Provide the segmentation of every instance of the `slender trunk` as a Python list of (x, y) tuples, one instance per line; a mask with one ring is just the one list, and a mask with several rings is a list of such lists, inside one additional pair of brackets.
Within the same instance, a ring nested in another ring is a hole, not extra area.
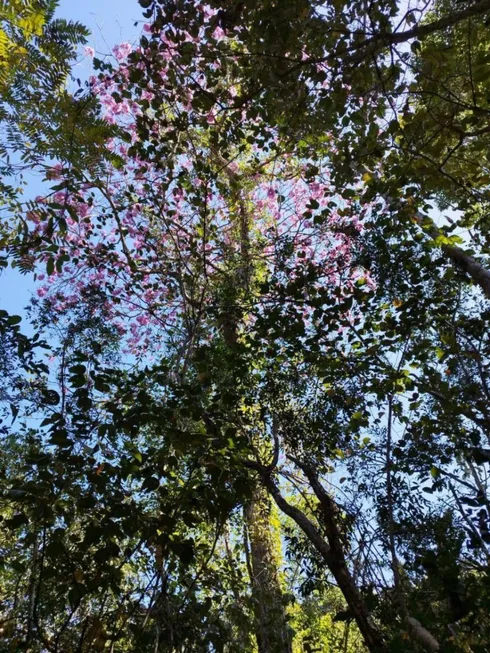
[[(480, 287), (487, 298), (490, 299), (490, 271), (472, 256), (456, 245), (444, 244), (440, 244), (441, 249), (452, 262), (457, 267), (466, 272), (476, 285)], [(419, 214), (416, 219), (419, 224), (427, 226), (426, 232), (436, 241), (441, 237), (445, 235), (434, 223), (426, 217)]]
[[(244, 517), (245, 521), (247, 559), (255, 608), (256, 626), (256, 636), (259, 653), (292, 653), (292, 636), (287, 621), (283, 595), (279, 580), (277, 555), (270, 521), (271, 499), (264, 487), (260, 486), (256, 491), (245, 511)], [(236, 236), (239, 246), (239, 263), (235, 278), (235, 290), (239, 290), (238, 295), (242, 301), (249, 295), (252, 276), (252, 265), (250, 235), (250, 218), (245, 200), (240, 191), (240, 177), (218, 151), (213, 151), (215, 156), (230, 183), (233, 210), (235, 217)], [(233, 302), (224, 307), (220, 321), (224, 339), (228, 347), (232, 348), (236, 346), (239, 322), (242, 318), (242, 311), (233, 294)]]
[(483, 291), (486, 297), (490, 300), (490, 271), (488, 270), (470, 255), (466, 253), (459, 247), (451, 245), (442, 245), (441, 249), (456, 265), (466, 272)]
[[(294, 520), (320, 554), (334, 577), (354, 617), (368, 650), (372, 653), (387, 653), (388, 649), (380, 630), (373, 622), (368, 609), (348, 569), (338, 531), (334, 523), (329, 504), (325, 500), (325, 492), (318, 482), (315, 482), (315, 477), (309, 478), (311, 486), (320, 501), (326, 521), (325, 528), (328, 534), (328, 541), (326, 541), (318, 529), (302, 511), (287, 502), (268, 472), (262, 470), (264, 485), (270, 493), (281, 511)], [(322, 496), (321, 501), (318, 493)]]
[(448, 15), (433, 21), (419, 24), (408, 30), (404, 31), (383, 32), (372, 37), (366, 40), (358, 46), (358, 52), (354, 52), (351, 56), (346, 58), (346, 63), (353, 65), (357, 65), (381, 52), (384, 48), (407, 42), (413, 39), (421, 39), (431, 34), (442, 31), (474, 16), (482, 16), (490, 12), (490, 4), (489, 0), (481, 0), (483, 1), (473, 3), (459, 11), (453, 11)]
[(37, 571), (39, 552), (39, 540), (36, 532), (35, 540), (33, 544), (32, 551), (31, 576), (30, 577), (28, 593), (28, 607), (27, 624), (26, 647), (28, 649), (32, 640), (34, 630), (35, 614), (36, 592)]
[(407, 604), (402, 581), (401, 568), (396, 551), (396, 547), (394, 521), (394, 508), (392, 474), (391, 472), (392, 462), (391, 454), (392, 444), (392, 433), (393, 401), (391, 395), (389, 399), (388, 410), (387, 439), (386, 446), (386, 482), (387, 494), (388, 516), (389, 521), (388, 530), (388, 535), (389, 547), (391, 555), (395, 594), (400, 611), (409, 633), (414, 641), (421, 645), (425, 650), (436, 652), (440, 650), (440, 645), (433, 635), (416, 619), (411, 616)]
[(278, 555), (270, 522), (271, 500), (264, 488), (259, 486), (245, 511), (245, 517), (247, 525), (250, 557), (250, 569), (256, 621), (256, 636), (259, 653), (292, 653), (291, 633), (287, 621), (283, 595), (278, 576)]

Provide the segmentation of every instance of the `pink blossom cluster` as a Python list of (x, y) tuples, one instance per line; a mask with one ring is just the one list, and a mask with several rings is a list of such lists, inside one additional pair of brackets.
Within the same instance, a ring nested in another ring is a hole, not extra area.
[[(206, 308), (217, 301), (217, 288), (235, 259), (242, 255), (245, 237), (254, 266), (270, 279), (285, 269), (291, 281), (310, 263), (318, 272), (317, 283), (349, 293), (359, 278), (373, 284), (366, 272), (353, 264), (352, 247), (356, 234), (362, 231), (362, 220), (354, 206), (333, 196), (326, 166), (310, 175), (308, 162), (295, 160), (286, 153), (271, 158), (269, 147), (255, 144), (224, 160), (212, 150), (205, 130), (220, 130), (228, 119), (223, 102), (234, 102), (239, 90), (232, 78), (219, 90), (223, 99), (208, 110), (196, 109), (194, 101), (207, 91), (208, 72), (217, 68), (204, 54), (206, 21), (214, 19), (216, 11), (201, 3), (204, 26), (197, 38), (169, 27), (156, 36), (149, 24), (143, 30), (159, 40), (161, 49), (157, 59), (151, 49), (136, 51), (153, 61), (160, 74), (147, 77), (145, 87), (137, 89), (130, 82), (132, 67), (147, 75), (143, 60), (127, 61), (133, 47), (125, 42), (112, 50), (118, 65), (112, 75), (103, 74), (91, 80), (92, 89), (98, 95), (105, 120), (122, 128), (128, 137), (109, 141), (108, 148), (123, 159), (124, 166), (108, 164), (104, 175), (88, 175), (76, 192), (59, 191), (38, 199), (36, 208), (27, 214), (34, 235), (45, 235), (53, 215), (65, 225), (59, 236), (59, 251), (46, 253), (44, 260), (69, 258), (59, 270), (56, 266), (46, 278), (40, 273), (37, 294), (60, 312), (75, 303), (85, 289), (98, 287), (107, 299), (107, 313), (125, 343), (125, 351), (132, 354), (148, 354), (213, 316)], [(172, 136), (175, 122), (184, 113), (191, 127), (182, 137), (189, 142), (185, 154), (177, 153), (166, 166), (129, 151), (130, 145), (141, 145), (137, 122), (146, 118), (151, 127), (147, 138), (164, 141)], [(187, 71), (176, 60), (183, 43), (191, 44), (195, 53)], [(246, 137), (261, 119), (240, 109), (239, 114)], [(51, 178), (64, 181), (70, 175), (59, 163), (52, 168)], [(142, 103), (157, 101), (165, 120), (151, 121), (153, 109)], [(223, 29), (215, 25), (211, 35), (218, 43), (228, 38)], [(188, 82), (169, 88), (168, 71), (171, 66), (176, 79)], [(269, 300), (256, 294), (258, 312)], [(209, 160), (211, 173), (203, 173), (202, 160)], [(284, 255), (286, 242), (292, 245), (288, 254)], [(311, 317), (305, 308), (305, 320)]]

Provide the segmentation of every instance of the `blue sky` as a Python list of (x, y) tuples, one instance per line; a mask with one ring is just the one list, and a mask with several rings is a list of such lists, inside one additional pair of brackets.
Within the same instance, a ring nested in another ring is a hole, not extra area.
[[(141, 31), (141, 26), (144, 21), (142, 14), (142, 9), (136, 0), (61, 0), (58, 10), (58, 16), (78, 21), (85, 25), (91, 30), (92, 34), (88, 43), (100, 53), (108, 53), (117, 42), (128, 41), (132, 42), (137, 39)], [(140, 26), (134, 26), (134, 22), (140, 22)]]
[[(134, 42), (138, 40), (144, 20), (142, 16), (142, 9), (136, 0), (61, 0), (57, 13), (59, 17), (78, 21), (87, 26), (91, 32), (88, 44), (94, 48), (99, 56), (110, 53), (113, 46), (124, 41)], [(34, 284), (31, 275), (21, 275), (16, 270), (6, 269), (0, 276), (0, 307), (12, 314), (23, 315), (23, 309), (28, 303), (33, 293)], [(74, 75), (86, 80), (91, 73), (91, 58), (81, 56), (74, 69)], [(28, 195), (40, 192), (36, 188), (29, 188)], [(23, 324), (24, 331), (29, 332), (26, 324)]]

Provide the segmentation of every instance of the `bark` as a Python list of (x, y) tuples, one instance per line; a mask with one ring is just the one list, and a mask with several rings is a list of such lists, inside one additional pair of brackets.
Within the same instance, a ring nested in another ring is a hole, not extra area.
[(483, 0), (473, 4), (459, 11), (453, 11), (450, 14), (432, 22), (417, 25), (410, 29), (403, 32), (386, 32), (375, 36), (367, 40), (359, 46), (359, 51), (347, 58), (346, 63), (353, 65), (359, 64), (368, 58), (374, 56), (387, 47), (407, 42), (413, 39), (421, 39), (433, 33), (442, 31), (474, 16), (480, 16), (490, 12), (490, 0)]
[(341, 534), (337, 524), (337, 515), (338, 509), (335, 503), (323, 487), (313, 469), (295, 458), (294, 461), (307, 477), (311, 487), (319, 500), (324, 520), (324, 524), (330, 551), (329, 556), (329, 567), (337, 582), (355, 618), (366, 644), (371, 651), (385, 651), (386, 647), (381, 634), (374, 624), (364, 601), (347, 566)]
[(28, 649), (30, 644), (31, 643), (35, 627), (35, 616), (37, 572), (39, 553), (39, 541), (37, 533), (36, 534), (32, 549), (32, 556), (31, 573), (28, 591), (28, 603), (27, 626), (26, 645)]
[[(259, 653), (292, 653), (292, 635), (287, 622), (284, 599), (278, 575), (278, 563), (272, 529), (270, 523), (271, 501), (267, 492), (260, 486), (256, 491), (245, 511), (246, 537), (247, 565), (249, 569), (256, 620), (256, 639)], [(252, 268), (250, 241), (250, 217), (247, 211), (246, 203), (240, 192), (240, 178), (218, 151), (213, 152), (223, 172), (229, 179), (235, 216), (235, 226), (240, 249), (240, 259), (235, 280), (236, 288), (242, 291), (243, 298), (249, 294)], [(236, 344), (242, 311), (236, 303), (224, 307), (220, 319), (220, 324), (226, 345), (232, 349)]]
[(407, 616), (406, 621), (409, 632), (413, 640), (419, 643), (425, 650), (430, 651), (437, 652), (440, 650), (440, 646), (438, 642), (430, 632), (420, 624), (420, 622), (411, 616)]
[(464, 252), (461, 248), (450, 245), (442, 245), (441, 249), (455, 264), (469, 275), (473, 280), (483, 291), (486, 297), (490, 300), (490, 272), (475, 259), (470, 255)]
[(387, 440), (386, 449), (386, 476), (387, 498), (389, 521), (388, 535), (389, 545), (392, 561), (392, 567), (396, 600), (408, 631), (413, 640), (421, 645), (425, 650), (429, 651), (438, 652), (440, 649), (439, 643), (431, 633), (416, 619), (411, 616), (408, 607), (404, 591), (401, 573), (401, 566), (396, 551), (396, 547), (393, 508), (394, 503), (393, 496), (393, 487), (391, 470), (392, 464), (391, 452), (392, 444), (392, 426), (393, 406), (392, 397), (390, 397), (388, 408)]
[(271, 503), (269, 495), (263, 488), (259, 486), (246, 510), (246, 519), (248, 534), (251, 579), (255, 608), (257, 645), (259, 653), (292, 653), (292, 634), (288, 626), (283, 595), (278, 576), (278, 564), (276, 547), (270, 523)]
[[(290, 67), (283, 76), (290, 75), (299, 69), (316, 64), (328, 62), (334, 59), (338, 60), (343, 67), (354, 67), (377, 56), (386, 49), (416, 39), (422, 39), (431, 34), (445, 30), (475, 16), (483, 16), (490, 13), (490, 0), (481, 0), (459, 11), (454, 11), (447, 15), (429, 23), (420, 23), (412, 28), (402, 32), (392, 31), (383, 31), (359, 43), (353, 43), (347, 52), (338, 54), (334, 50), (319, 58), (306, 59)], [(355, 35), (350, 29), (335, 26), (335, 29), (347, 35)], [(240, 107), (251, 99), (256, 93), (256, 91), (241, 99)]]
[[(381, 633), (372, 620), (366, 605), (354, 582), (346, 563), (339, 531), (335, 525), (332, 526), (333, 515), (326, 515), (326, 530), (328, 534), (328, 543), (318, 529), (301, 510), (290, 504), (285, 500), (271, 476), (267, 474), (263, 478), (264, 484), (273, 497), (280, 510), (294, 520), (322, 556), (335, 579), (355, 619), (367, 647), (371, 653), (387, 653), (388, 650)], [(319, 483), (315, 483), (316, 489), (309, 481), (318, 497)], [(320, 502), (323, 510), (324, 495), (324, 488)]]
[[(476, 285), (480, 287), (487, 298), (490, 299), (490, 271), (472, 256), (456, 245), (442, 244), (441, 249), (456, 266), (468, 274)], [(435, 241), (445, 234), (437, 228), (435, 224), (430, 224), (427, 232)], [(419, 224), (427, 223), (428, 218), (419, 214), (416, 219)]]

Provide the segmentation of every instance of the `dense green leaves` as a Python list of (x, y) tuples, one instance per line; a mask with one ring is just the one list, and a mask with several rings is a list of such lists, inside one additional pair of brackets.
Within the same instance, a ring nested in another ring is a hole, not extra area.
[[(136, 50), (124, 43), (113, 51), (118, 64), (95, 60), (100, 75), (87, 94), (44, 96), (36, 123), (32, 122), (32, 84), (42, 94), (59, 73), (12, 87), (11, 103), (25, 92), (30, 104), (14, 107), (18, 142), (35, 135), (21, 165), (36, 170), (50, 156), (61, 165), (46, 175), (53, 195), (32, 203), (15, 238), (4, 228), (20, 267), (49, 276), (30, 312), (42, 336), (24, 337), (19, 317), (0, 312), (4, 415), (2, 426), (0, 624), (5, 650), (112, 650), (286, 653), (308, 651), (484, 651), (490, 636), (488, 574), (490, 504), (488, 493), (490, 275), (487, 268), (487, 46), (489, 4), (484, 1), (405, 8), (395, 3), (248, 0), (234, 3), (152, 2), (140, 2), (149, 23)], [(61, 25), (66, 53), (83, 40), (83, 29)], [(42, 359), (43, 337), (50, 342), (51, 368)]]

